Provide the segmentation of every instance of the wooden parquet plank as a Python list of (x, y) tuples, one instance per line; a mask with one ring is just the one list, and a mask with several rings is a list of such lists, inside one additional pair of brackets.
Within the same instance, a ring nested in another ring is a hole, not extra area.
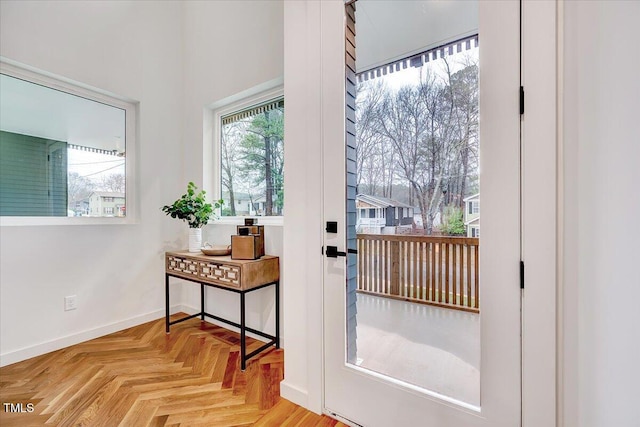
[(218, 382), (223, 383), (224, 377), (226, 370), (227, 362), (230, 352), (230, 347), (226, 346), (220, 349), (219, 356), (215, 364), (213, 372), (211, 379), (212, 382)]
[[(99, 375), (86, 385), (65, 408), (63, 411), (57, 411), (55, 415), (48, 421), (60, 427), (72, 426), (77, 425), (80, 417), (84, 413), (86, 408), (90, 408), (94, 401), (99, 398), (102, 390), (108, 387), (115, 381), (117, 381), (117, 377), (112, 375), (107, 376), (103, 375)], [(87, 419), (85, 415), (82, 419)]]
[[(0, 426), (7, 427), (44, 426), (151, 426), (182, 427), (213, 426), (217, 427), (259, 425), (264, 426), (343, 425), (330, 418), (317, 415), (281, 398), (279, 386), (284, 370), (284, 350), (268, 350), (248, 361), (246, 372), (240, 371), (239, 334), (214, 325), (194, 319), (172, 326), (170, 335), (164, 334), (164, 318), (4, 367), (0, 369), (0, 400), (11, 403), (33, 404), (33, 412), (8, 412), (0, 407)], [(262, 346), (260, 341), (247, 338), (247, 352)]]
[(188, 397), (180, 396), (164, 399), (164, 402), (158, 405), (157, 416), (186, 413), (201, 410), (211, 409), (221, 407), (246, 404), (243, 396), (234, 395), (226, 390), (213, 393), (204, 394), (196, 397), (190, 396)]
[(99, 391), (95, 398), (90, 404), (80, 408), (82, 412), (77, 416), (76, 421), (77, 425), (85, 426), (86, 425), (90, 425), (91, 421), (95, 418), (98, 412), (115, 394), (120, 388), (122, 384), (122, 379), (118, 378), (113, 381)]
[(228, 357), (225, 371), (222, 383), (222, 388), (224, 389), (228, 388), (232, 388), (234, 383), (235, 377), (237, 371), (237, 367), (239, 359), (239, 352), (231, 352)]
[(267, 414), (254, 424), (256, 426), (280, 426), (284, 424), (288, 417), (290, 417), (294, 412), (299, 407), (293, 403), (285, 399), (281, 399)]
[(137, 400), (138, 394), (132, 391), (130, 387), (122, 386), (117, 391), (103, 406), (98, 409), (93, 418), (89, 420), (91, 426), (103, 427), (118, 425)]
[(149, 423), (149, 427), (164, 427), (166, 424), (168, 419), (168, 415), (164, 415), (162, 416), (156, 417)]

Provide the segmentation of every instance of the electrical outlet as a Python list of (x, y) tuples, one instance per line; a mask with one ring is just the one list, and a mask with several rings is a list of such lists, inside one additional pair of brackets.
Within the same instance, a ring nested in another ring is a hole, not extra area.
[(77, 307), (77, 299), (76, 295), (71, 295), (73, 296), (68, 296), (64, 298), (65, 304), (65, 311), (75, 310)]

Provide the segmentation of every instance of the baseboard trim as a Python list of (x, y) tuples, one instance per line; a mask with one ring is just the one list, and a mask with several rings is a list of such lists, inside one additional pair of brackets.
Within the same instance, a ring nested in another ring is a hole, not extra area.
[[(0, 354), (0, 367), (23, 361), (35, 357), (116, 332), (151, 321), (165, 317), (165, 310), (157, 310), (139, 316), (135, 316), (127, 319), (73, 334), (54, 339), (49, 341), (20, 349)], [(197, 308), (182, 304), (178, 304), (171, 307), (171, 313), (183, 312), (189, 314), (194, 314), (200, 311)], [(210, 319), (206, 319), (206, 321), (231, 330), (240, 331), (230, 325)], [(264, 342), (264, 338), (248, 332), (246, 335)], [(284, 348), (284, 342), (281, 336), (281, 348)]]
[(305, 408), (308, 408), (308, 392), (288, 383), (286, 379), (280, 382), (280, 396), (296, 404)]
[[(166, 315), (164, 310), (158, 310), (141, 315), (136, 316), (120, 321), (58, 338), (42, 343), (16, 350), (0, 354), (0, 367), (15, 363), (58, 350), (93, 339), (116, 332), (151, 321), (162, 318)], [(181, 311), (185, 308), (181, 305), (172, 306), (171, 312), (173, 313)]]

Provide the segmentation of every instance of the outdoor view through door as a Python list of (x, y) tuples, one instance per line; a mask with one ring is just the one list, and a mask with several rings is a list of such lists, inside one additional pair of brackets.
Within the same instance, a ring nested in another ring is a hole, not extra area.
[(376, 4), (356, 11), (358, 54), (356, 61), (355, 110), (356, 179), (355, 212), (357, 254), (355, 307), (356, 315), (348, 315), (347, 358), (349, 363), (476, 407), (480, 407), (480, 321), (479, 238), (480, 234), (479, 127), (479, 50), (476, 15), (475, 32), (458, 33), (455, 37), (420, 46), (395, 46), (394, 53), (403, 52), (405, 56), (384, 57), (383, 52), (391, 43), (379, 43), (375, 53), (360, 47), (373, 44), (363, 39), (374, 33), (366, 26), (373, 26)]

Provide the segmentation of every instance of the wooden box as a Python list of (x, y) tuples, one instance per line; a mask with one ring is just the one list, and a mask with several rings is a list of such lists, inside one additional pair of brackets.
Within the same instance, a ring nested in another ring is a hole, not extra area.
[(254, 235), (258, 237), (258, 246), (259, 256), (265, 256), (264, 237), (264, 226), (260, 225), (252, 225), (248, 226), (248, 225), (243, 226), (238, 224), (237, 229), (237, 233), (240, 234), (240, 229), (248, 229), (248, 235)]
[(260, 235), (231, 235), (231, 259), (236, 259), (253, 260), (261, 257)]

